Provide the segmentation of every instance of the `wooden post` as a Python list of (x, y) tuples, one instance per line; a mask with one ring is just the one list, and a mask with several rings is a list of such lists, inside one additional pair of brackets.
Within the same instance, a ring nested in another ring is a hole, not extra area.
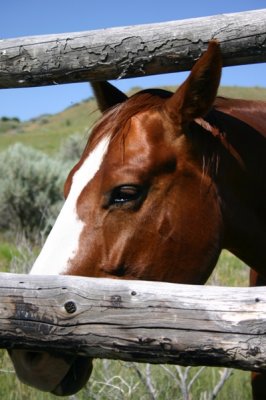
[(228, 366), (241, 369), (266, 371), (266, 293), (264, 287), (248, 288), (231, 288), (207, 286), (195, 286), (153, 282), (135, 281), (59, 276), (38, 276), (7, 274), (1, 273), (0, 281), (0, 348), (25, 348), (35, 350), (56, 350), (61, 352), (76, 353), (92, 357), (109, 358), (141, 362), (195, 365)]
[(146, 75), (189, 70), (200, 55), (206, 49), (209, 40), (215, 38), (220, 41), (224, 60), (224, 66), (262, 62), (266, 62), (266, 9), (232, 14), (228, 14), (155, 24), (115, 28), (84, 32), (30, 37), (0, 40), (0, 88), (9, 88), (50, 85), (63, 83), (126, 78)]

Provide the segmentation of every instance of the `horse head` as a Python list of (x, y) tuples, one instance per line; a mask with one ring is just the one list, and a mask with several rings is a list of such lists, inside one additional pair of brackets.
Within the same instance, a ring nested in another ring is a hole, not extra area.
[[(200, 121), (212, 108), (219, 84), (222, 65), (220, 49), (217, 41), (211, 41), (207, 50), (197, 62), (185, 82), (173, 93), (161, 90), (144, 90), (129, 98), (107, 82), (94, 83), (93, 88), (103, 115), (95, 127), (80, 160), (70, 173), (65, 184), (65, 203), (45, 244), (32, 269), (31, 274), (62, 274), (95, 277), (107, 277), (201, 284), (206, 281), (214, 267), (222, 247), (223, 224), (217, 188), (212, 178), (213, 158), (203, 130), (195, 121)], [(10, 353), (17, 373), (23, 381), (40, 389), (63, 395), (74, 393), (84, 385), (91, 372), (91, 361), (78, 356), (74, 359), (60, 354), (38, 353), (11, 349)]]

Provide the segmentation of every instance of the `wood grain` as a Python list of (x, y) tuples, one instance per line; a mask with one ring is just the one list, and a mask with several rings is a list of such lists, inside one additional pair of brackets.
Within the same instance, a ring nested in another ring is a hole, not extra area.
[(155, 363), (170, 363), (184, 365), (203, 365), (226, 366), (249, 370), (266, 370), (266, 293), (264, 287), (250, 288), (233, 288), (183, 285), (166, 283), (57, 276), (34, 276), (1, 273), (0, 278), (0, 348), (22, 348), (77, 353), (92, 357), (107, 358)]
[(206, 48), (210, 39), (215, 38), (220, 41), (223, 55), (224, 66), (266, 62), (266, 9), (252, 11), (183, 20), (163, 23), (114, 28), (91, 31), (0, 40), (0, 88), (8, 88), (38, 86), (88, 81), (117, 79), (179, 71), (190, 70), (195, 62)]

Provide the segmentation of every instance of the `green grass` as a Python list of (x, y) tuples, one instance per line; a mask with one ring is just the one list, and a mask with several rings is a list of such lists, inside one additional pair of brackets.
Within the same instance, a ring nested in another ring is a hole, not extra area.
[(16, 129), (5, 129), (3, 134), (3, 123), (0, 119), (0, 151), (17, 142), (19, 142), (43, 151), (49, 154), (55, 153), (59, 148), (64, 139), (75, 133), (79, 133), (87, 135), (94, 123), (99, 117), (95, 101), (89, 100), (67, 109), (60, 113), (53, 115), (46, 115), (26, 122), (20, 123)]
[(229, 252), (224, 250), (221, 255), (215, 268), (210, 278), (209, 279), (208, 284), (220, 286), (237, 286), (235, 287), (248, 286), (249, 284), (249, 269), (246, 265), (233, 255)]
[(248, 87), (248, 88), (236, 86), (221, 86), (218, 91), (218, 95), (231, 98), (247, 99), (252, 100), (259, 100), (266, 101), (266, 88), (258, 87)]
[(13, 243), (11, 243), (1, 236), (0, 237), (0, 271), (3, 272), (9, 272), (10, 263), (14, 257), (19, 257), (19, 252), (16, 245)]

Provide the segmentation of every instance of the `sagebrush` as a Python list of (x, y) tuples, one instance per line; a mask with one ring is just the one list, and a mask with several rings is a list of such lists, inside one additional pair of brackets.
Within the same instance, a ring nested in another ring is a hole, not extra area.
[(58, 213), (62, 203), (63, 197), (63, 186), (68, 170), (68, 166), (64, 166), (61, 162), (52, 159), (48, 156), (41, 152), (17, 143), (0, 154), (0, 228), (14, 232), (23, 232), (29, 238), (34, 239), (37, 233), (49, 228), (50, 223)]

